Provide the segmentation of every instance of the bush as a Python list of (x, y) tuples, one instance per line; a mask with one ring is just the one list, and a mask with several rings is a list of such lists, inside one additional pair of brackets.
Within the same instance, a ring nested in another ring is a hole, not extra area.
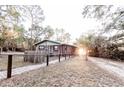
[(89, 51), (89, 56), (98, 57), (107, 58), (119, 60), (124, 60), (124, 51), (119, 51), (117, 45), (112, 44), (110, 45), (105, 46), (107, 47), (102, 46), (93, 48), (92, 48), (90, 53)]

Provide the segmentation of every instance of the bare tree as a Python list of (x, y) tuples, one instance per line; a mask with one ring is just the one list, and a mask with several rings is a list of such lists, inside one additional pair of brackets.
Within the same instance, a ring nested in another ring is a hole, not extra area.
[(43, 39), (51, 39), (54, 34), (54, 30), (49, 26), (48, 26), (44, 28), (44, 35)]
[[(30, 48), (31, 50), (34, 42), (33, 41), (33, 35), (34, 33), (37, 37), (38, 33), (37, 36), (35, 32), (39, 31), (37, 29), (41, 28), (40, 29), (39, 33), (41, 30), (42, 32), (41, 27), (42, 21), (44, 20), (44, 16), (42, 8), (38, 5), (27, 5), (29, 6), (25, 5), (20, 7), (22, 8), (21, 9), (25, 15), (22, 16), (25, 16), (29, 21), (30, 19), (31, 24), (30, 25), (29, 31), (27, 31), (29, 39), (30, 38), (31, 39), (29, 45), (30, 43)], [(37, 26), (38, 27), (35, 31), (34, 29), (34, 25), (36, 27)]]
[(68, 43), (70, 42), (71, 36), (69, 33), (65, 32), (65, 30), (64, 29), (60, 29), (56, 28), (55, 31), (55, 38), (56, 40), (61, 42)]
[[(120, 40), (121, 37), (121, 41), (123, 39), (124, 35), (123, 36), (124, 30), (123, 32), (124, 28), (124, 7), (109, 5), (88, 5), (84, 7), (83, 12), (83, 14), (82, 12), (84, 18), (93, 18), (97, 20), (98, 21), (102, 24), (102, 30), (98, 30), (99, 34), (99, 36), (106, 34), (109, 34), (108, 40), (116, 41), (118, 41), (114, 43), (120, 42), (117, 40)], [(115, 30), (116, 32), (117, 33), (113, 36), (112, 34)]]

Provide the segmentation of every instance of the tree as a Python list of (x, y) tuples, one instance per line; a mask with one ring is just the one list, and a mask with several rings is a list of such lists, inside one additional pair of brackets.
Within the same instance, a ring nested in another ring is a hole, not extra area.
[[(14, 41), (9, 39), (13, 39), (13, 35), (8, 36), (8, 32), (9, 34), (11, 29), (13, 29), (13, 31), (16, 31), (15, 26), (16, 24), (17, 26), (19, 21), (20, 15), (18, 11), (17, 11), (15, 6), (5, 5), (7, 6), (0, 6), (0, 12), (1, 10), (0, 19), (1, 23), (0, 24), (1, 30), (0, 34), (1, 32), (2, 45), (1, 43), (2, 46), (0, 47), (3, 47), (5, 42), (6, 42), (6, 44), (7, 46), (6, 46), (8, 50), (8, 45), (9, 45), (10, 41)], [(13, 43), (15, 42), (10, 42), (12, 43)], [(7, 43), (8, 41), (8, 44)]]
[[(88, 5), (84, 7), (83, 13), (82, 13), (84, 18), (93, 18), (97, 20), (98, 21), (102, 24), (102, 30), (98, 30), (99, 34), (99, 36), (104, 36), (104, 35), (109, 33), (110, 35), (108, 36), (108, 40), (109, 42), (113, 42), (115, 44), (119, 44), (117, 43), (121, 41), (123, 45), (124, 41), (124, 33), (123, 35), (124, 31), (123, 32), (124, 28), (124, 7), (109, 5)], [(116, 33), (113, 35), (111, 34)]]
[(89, 34), (85, 35), (81, 35), (77, 40), (77, 42), (79, 45), (83, 45), (81, 46), (89, 50), (89, 55), (96, 56), (100, 56), (104, 54), (104, 52), (102, 51), (104, 51), (106, 46), (108, 46), (108, 43), (106, 37), (97, 36), (94, 34)]
[(54, 33), (53, 29), (49, 26), (48, 26), (44, 28), (44, 35), (43, 39), (48, 39), (53, 38), (51, 37), (55, 34)]
[[(98, 22), (100, 22), (98, 23), (102, 25), (101, 31), (103, 32), (100, 32), (100, 34), (108, 31), (107, 28), (108, 30), (108, 25), (112, 24), (112, 20), (115, 19), (116, 16), (114, 15), (116, 14), (114, 10), (114, 12), (110, 11), (113, 9), (113, 5), (88, 5), (84, 7), (83, 10), (82, 14), (84, 18), (92, 18), (96, 20)], [(98, 30), (99, 32), (99, 29)]]
[[(26, 31), (25, 30), (23, 34), (24, 34), (24, 38), (26, 43), (27, 43), (27, 47), (28, 49), (32, 49), (33, 48), (33, 44), (34, 44), (37, 42), (41, 39), (40, 37), (41, 37), (44, 32), (43, 32), (43, 28), (41, 26), (38, 25), (33, 25), (32, 28), (29, 29), (32, 31), (32, 36), (31, 35), (30, 31), (29, 30), (26, 30)], [(32, 37), (32, 38), (31, 38)]]
[(70, 39), (71, 35), (69, 33), (65, 32), (65, 30), (64, 29), (60, 29), (56, 28), (55, 31), (55, 40), (61, 42), (65, 43), (69, 43), (69, 42), (71, 38)]
[[(36, 36), (40, 35), (37, 33), (38, 31), (39, 30), (33, 29), (37, 27), (37, 29), (41, 30), (39, 32), (42, 31), (43, 31), (41, 25), (42, 21), (44, 20), (44, 16), (43, 11), (41, 7), (37, 5), (23, 5), (25, 6), (21, 6), (20, 8), (23, 12), (22, 11), (24, 17), (25, 16), (29, 21), (30, 19), (31, 25), (30, 23), (30, 27), (28, 31), (27, 30), (28, 38), (30, 38), (30, 39), (29, 43), (30, 47), (31, 50), (34, 43), (33, 41), (35, 41), (36, 40)], [(34, 35), (35, 33), (35, 40), (34, 39), (33, 33)]]

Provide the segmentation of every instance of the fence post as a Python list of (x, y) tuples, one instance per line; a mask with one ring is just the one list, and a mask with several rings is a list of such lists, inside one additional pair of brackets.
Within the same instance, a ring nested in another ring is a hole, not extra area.
[(12, 55), (8, 55), (8, 61), (7, 74), (7, 78), (11, 78), (12, 68)]
[(66, 59), (66, 53), (65, 55), (65, 61)]
[(69, 57), (70, 59), (70, 55), (69, 53)]
[(49, 54), (48, 56), (47, 54), (46, 59), (47, 64), (46, 64), (48, 67), (49, 63)]
[(60, 61), (60, 53), (59, 55), (59, 63)]

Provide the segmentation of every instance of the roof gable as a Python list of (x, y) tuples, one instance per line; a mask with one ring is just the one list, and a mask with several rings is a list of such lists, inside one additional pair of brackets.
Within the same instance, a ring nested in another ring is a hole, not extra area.
[(36, 45), (38, 45), (44, 43), (44, 42), (48, 42), (53, 43), (58, 45), (62, 43), (60, 43), (55, 41), (49, 40), (44, 40), (42, 41), (41, 41), (37, 43), (33, 44)]
[(76, 48), (77, 46), (69, 44), (57, 42), (58, 41), (47, 40), (47, 39), (34, 44), (36, 46), (42, 44), (46, 43), (44, 42), (53, 43), (54, 46), (54, 44), (57, 45), (64, 45), (74, 47)]

